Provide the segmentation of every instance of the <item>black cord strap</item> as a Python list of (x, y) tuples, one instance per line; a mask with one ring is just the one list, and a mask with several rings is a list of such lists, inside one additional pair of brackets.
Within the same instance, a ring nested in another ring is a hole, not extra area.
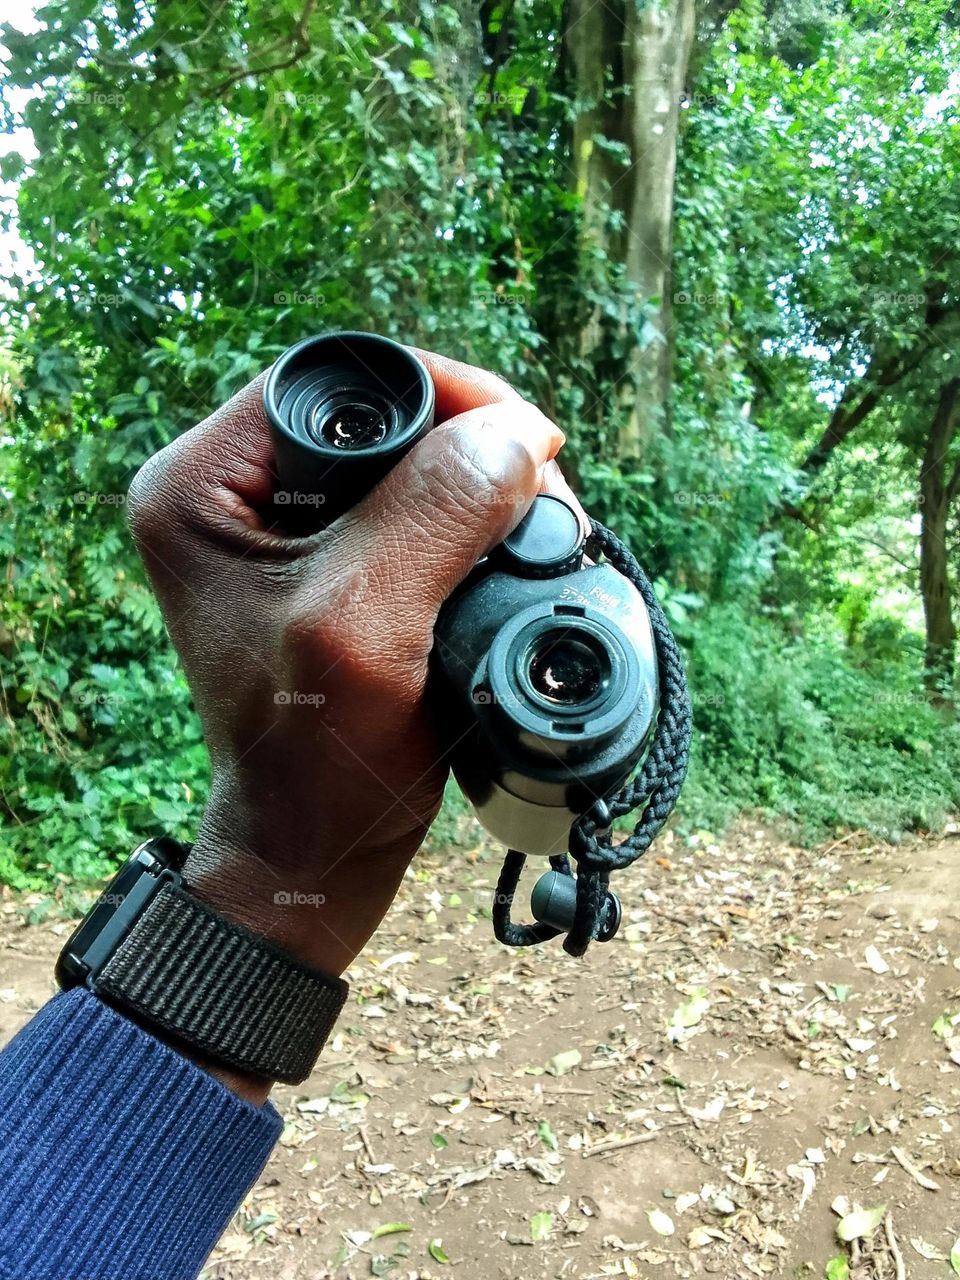
[[(572, 825), (568, 849), (577, 863), (576, 906), (573, 923), (564, 940), (564, 949), (573, 956), (581, 956), (600, 931), (610, 874), (629, 866), (649, 848), (675, 806), (687, 772), (692, 730), (692, 710), (680, 651), (651, 583), (630, 550), (611, 530), (594, 520), (587, 550), (595, 558), (600, 554), (637, 588), (647, 608), (656, 648), (659, 691), (659, 710), (653, 740), (639, 773), (615, 796), (596, 806)], [(497, 939), (510, 946), (528, 946), (558, 936), (561, 931), (544, 925), (519, 925), (511, 922), (510, 911), (524, 861), (524, 854), (511, 849), (505, 857), (494, 901), (493, 922)], [(643, 810), (632, 834), (618, 845), (613, 845), (611, 822), (639, 808)], [(554, 870), (572, 874), (566, 857), (550, 860)]]

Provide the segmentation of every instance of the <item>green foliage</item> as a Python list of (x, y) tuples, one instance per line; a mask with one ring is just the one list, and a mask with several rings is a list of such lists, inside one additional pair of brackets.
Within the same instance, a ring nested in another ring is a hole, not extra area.
[(919, 689), (921, 647), (914, 641), (910, 661), (904, 660), (903, 649), (878, 651), (867, 641), (852, 655), (833, 632), (789, 639), (775, 622), (746, 618), (740, 609), (727, 605), (709, 610), (690, 633), (690, 679), (694, 691), (695, 753), (684, 809), (702, 826), (720, 825), (744, 808), (788, 817), (803, 837), (816, 838), (843, 828), (864, 828), (895, 840), (906, 831), (938, 829), (946, 813), (960, 806), (960, 728), (929, 706)]
[(103, 490), (80, 433), (69, 438), (55, 428), (49, 438), (0, 453), (0, 478), (14, 518), (0, 526), (0, 552), (16, 574), (16, 593), (4, 599), (0, 617), (0, 711), (0, 790), (8, 828), (0, 861), (0, 879), (16, 885), (38, 884), (46, 871), (86, 880), (101, 874), (146, 834), (160, 827), (185, 835), (195, 829), (203, 796), (205, 760), (187, 689), (172, 660), (155, 602), (133, 560), (123, 522), (123, 489)]
[[(3, 314), (10, 353), (0, 363), (0, 414), (14, 425), (0, 447), (0, 492), (8, 509), (0, 544), (10, 590), (0, 605), (0, 808), (5, 824), (0, 879), (17, 884), (96, 876), (152, 830), (195, 831), (206, 788), (206, 763), (188, 693), (124, 527), (123, 494), (148, 455), (203, 417), (304, 333), (338, 325), (378, 330), (497, 369), (562, 422), (585, 505), (620, 530), (654, 576), (690, 657), (698, 740), (682, 821), (713, 826), (745, 806), (787, 816), (811, 837), (848, 823), (887, 833), (932, 825), (959, 799), (957, 732), (922, 700), (915, 558), (918, 456), (936, 387), (955, 369), (956, 343), (960, 36), (946, 1), (772, 6), (744, 0), (700, 57), (678, 156), (673, 274), (674, 388), (642, 463), (623, 464), (617, 450), (622, 381), (632, 350), (651, 341), (650, 299), (638, 297), (624, 266), (579, 239), (581, 193), (571, 189), (570, 102), (560, 3), (464, 9), (428, 0), (406, 9), (378, 0), (338, 8), (291, 1), (218, 5), (217, 15), (184, 0), (132, 6), (68, 0), (41, 8), (36, 34), (4, 33), (9, 56), (3, 124), (19, 124), (17, 88), (29, 90), (21, 113), (37, 144), (37, 158), (3, 157), (2, 178), (19, 182), (15, 224), (34, 254)], [(892, 375), (859, 431), (813, 482), (801, 466), (845, 394), (861, 395), (870, 369)], [(450, 792), (432, 838), (437, 846), (472, 842), (464, 804)], [(586, 358), (581, 334), (589, 323), (603, 335)]]

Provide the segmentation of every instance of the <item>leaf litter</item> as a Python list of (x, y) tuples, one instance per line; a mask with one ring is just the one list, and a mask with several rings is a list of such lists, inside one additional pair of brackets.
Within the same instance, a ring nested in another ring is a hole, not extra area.
[[(486, 915), (498, 865), (496, 852), (479, 840), (473, 851), (419, 859), (383, 929), (352, 969), (350, 1002), (318, 1068), (304, 1086), (275, 1091), (285, 1122), (283, 1142), (207, 1265), (210, 1280), (388, 1275), (400, 1280), (522, 1274), (525, 1280), (619, 1276), (816, 1277), (880, 1280), (960, 1274), (960, 1060), (960, 920), (949, 904), (960, 900), (956, 841), (881, 846), (861, 836), (822, 850), (798, 849), (765, 830), (743, 827), (724, 840), (667, 833), (655, 859), (620, 879), (626, 917), (621, 935), (576, 964), (556, 946), (511, 953), (494, 942)], [(18, 949), (26, 932), (36, 969), (11, 970), (0, 1005), (0, 1023), (9, 1035), (45, 997), (48, 960), (62, 941), (43, 923), (26, 927), (19, 916), (0, 922)]]

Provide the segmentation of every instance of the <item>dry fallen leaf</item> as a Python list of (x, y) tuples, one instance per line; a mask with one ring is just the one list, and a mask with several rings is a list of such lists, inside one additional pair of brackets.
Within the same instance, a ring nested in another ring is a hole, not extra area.
[(647, 1216), (651, 1227), (658, 1235), (665, 1236), (672, 1236), (675, 1231), (675, 1225), (671, 1217), (665, 1212), (657, 1207), (649, 1211)]
[(571, 1049), (554, 1055), (546, 1064), (546, 1071), (553, 1076), (561, 1076), (568, 1073), (581, 1063), (582, 1055), (578, 1049)]
[(836, 1229), (838, 1238), (843, 1242), (848, 1243), (856, 1239), (861, 1239), (871, 1234), (883, 1220), (886, 1210), (886, 1206), (878, 1206), (870, 1209), (857, 1208), (843, 1216), (837, 1225)]

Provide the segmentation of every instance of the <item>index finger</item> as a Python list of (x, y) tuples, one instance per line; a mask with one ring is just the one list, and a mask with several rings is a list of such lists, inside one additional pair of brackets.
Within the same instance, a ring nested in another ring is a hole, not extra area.
[(486, 405), (524, 398), (509, 383), (492, 372), (422, 349), (410, 347), (410, 351), (424, 363), (433, 381), (436, 395), (436, 420), (440, 422)]
[[(508, 382), (488, 370), (466, 364), (426, 350), (410, 347), (411, 351), (425, 364), (434, 383), (436, 396), (436, 420), (440, 423), (465, 412), (492, 404), (525, 399)], [(555, 461), (546, 468), (541, 491), (562, 498), (576, 511), (586, 536), (590, 535), (590, 520)]]

